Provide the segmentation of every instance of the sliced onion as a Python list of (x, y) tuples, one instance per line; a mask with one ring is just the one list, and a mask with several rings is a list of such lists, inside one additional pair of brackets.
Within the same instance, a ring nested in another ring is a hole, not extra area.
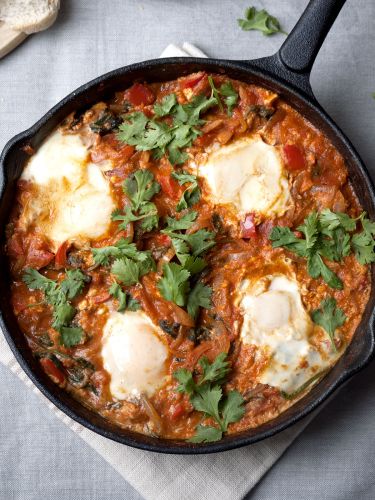
[(163, 423), (161, 418), (153, 405), (148, 398), (143, 392), (140, 396), (140, 400), (145, 411), (148, 416), (153, 424), (154, 430), (156, 434), (161, 435), (163, 430)]

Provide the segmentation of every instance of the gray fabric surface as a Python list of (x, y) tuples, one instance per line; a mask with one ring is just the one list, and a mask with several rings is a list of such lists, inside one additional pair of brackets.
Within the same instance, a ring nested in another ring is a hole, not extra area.
[[(100, 74), (125, 64), (157, 56), (168, 43), (192, 42), (210, 55), (235, 59), (260, 57), (275, 52), (284, 39), (281, 35), (267, 38), (255, 32), (246, 33), (238, 30), (235, 20), (249, 3), (245, 0), (151, 0), (137, 1), (63, 0), (62, 10), (56, 25), (48, 31), (31, 37), (12, 54), (0, 62), (0, 148), (14, 134), (28, 127), (62, 97), (82, 83)], [(5, 368), (0, 365), (0, 500), (58, 499), (63, 500), (140, 499), (139, 495), (100, 457), (52, 415), (43, 403)], [(375, 497), (374, 465), (375, 417), (375, 364), (353, 379), (308, 427), (248, 498), (254, 499), (371, 499)], [(312, 86), (320, 102), (348, 135), (374, 175), (375, 139), (374, 127), (375, 103), (370, 94), (375, 90), (375, 29), (375, 0), (348, 0), (319, 55), (312, 74)], [(279, 17), (286, 30), (290, 31), (307, 2), (303, 0), (257, 1), (256, 6), (263, 6)]]

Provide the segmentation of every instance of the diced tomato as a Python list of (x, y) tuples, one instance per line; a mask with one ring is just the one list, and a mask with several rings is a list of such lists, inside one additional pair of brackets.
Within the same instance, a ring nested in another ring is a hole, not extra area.
[(173, 404), (170, 408), (169, 412), (172, 420), (176, 420), (180, 417), (185, 413), (185, 408), (183, 404), (179, 403), (175, 404)]
[(144, 105), (148, 105), (152, 104), (155, 100), (155, 96), (151, 89), (145, 85), (139, 83), (135, 83), (132, 87), (127, 90), (124, 95), (124, 100), (129, 102), (131, 105), (135, 106)]
[(248, 239), (256, 236), (257, 234), (257, 230), (256, 225), (254, 221), (254, 214), (247, 214), (245, 217), (244, 221), (241, 221), (240, 225), (241, 229), (241, 237), (245, 239)]
[(153, 237), (153, 241), (155, 242), (156, 246), (170, 246), (171, 242), (171, 240), (169, 236), (164, 234), (160, 234), (160, 233)]
[(60, 370), (50, 358), (46, 357), (45, 357), (40, 360), (40, 363), (46, 373), (52, 380), (54, 382), (60, 386), (64, 386), (66, 381), (64, 373)]
[(26, 260), (25, 264), (36, 269), (39, 269), (46, 266), (54, 259), (55, 255), (48, 250), (47, 243), (40, 237), (35, 235), (31, 235), (27, 238), (26, 247)]
[(55, 265), (56, 269), (60, 269), (65, 267), (66, 265), (67, 255), (67, 251), (70, 245), (69, 245), (68, 241), (64, 241), (59, 247), (55, 255)]
[(179, 84), (181, 89), (190, 89), (194, 87), (204, 78), (205, 74), (204, 72), (199, 72), (189, 75), (188, 77), (182, 78), (179, 80)]
[(287, 162), (287, 166), (289, 170), (293, 171), (302, 170), (305, 168), (305, 159), (303, 154), (299, 148), (295, 145), (284, 145), (284, 154)]
[(173, 198), (171, 199), (176, 198), (179, 194), (179, 186), (178, 182), (169, 175), (161, 175), (158, 179), (158, 180), (161, 185), (162, 190), (168, 197)]
[[(134, 154), (135, 150), (135, 146), (128, 145), (123, 143), (118, 140), (115, 134), (108, 134), (100, 138), (100, 139), (97, 145), (91, 149), (91, 160), (94, 162), (101, 162), (108, 159), (113, 160), (124, 162), (124, 163)], [(114, 169), (115, 174), (117, 170), (122, 168), (122, 166)]]

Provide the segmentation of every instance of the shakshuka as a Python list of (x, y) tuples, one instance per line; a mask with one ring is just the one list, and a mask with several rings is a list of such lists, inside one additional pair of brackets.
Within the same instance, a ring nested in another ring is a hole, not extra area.
[(139, 82), (84, 111), (73, 113), (35, 150), (28, 148), (29, 157), (18, 182), (15, 202), (7, 228), (6, 250), (10, 263), (12, 308), (31, 350), (48, 376), (80, 402), (121, 427), (153, 436), (207, 443), (258, 426), (278, 416), (320, 381), (345, 351), (362, 316), (370, 291), (369, 264), (375, 260), (374, 243), (375, 225), (362, 210), (348, 176), (345, 161), (328, 139), (299, 113), (271, 91), (220, 75), (201, 72), (163, 83)]

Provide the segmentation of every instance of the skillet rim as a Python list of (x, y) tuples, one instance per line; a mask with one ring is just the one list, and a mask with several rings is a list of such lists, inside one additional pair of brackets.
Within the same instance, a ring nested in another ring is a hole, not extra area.
[[(200, 454), (226, 451), (258, 442), (282, 431), (296, 423), (313, 411), (320, 405), (340, 386), (353, 375), (366, 366), (374, 355), (375, 301), (375, 278), (372, 272), (372, 292), (356, 331), (363, 325), (365, 313), (368, 317), (366, 323), (367, 327), (361, 334), (368, 344), (362, 347), (361, 357), (346, 368), (309, 403), (300, 410), (272, 427), (272, 423), (280, 416), (255, 429), (266, 429), (253, 435), (247, 435), (252, 429), (233, 435), (227, 436), (218, 442), (194, 445), (184, 442), (149, 437), (130, 431), (125, 435), (106, 429), (77, 413), (57, 395), (57, 388), (54, 384), (55, 392), (45, 376), (42, 377), (32, 369), (21, 350), (17, 347), (4, 318), (3, 309), (9, 304), (2, 298), (0, 302), (0, 326), (13, 353), (27, 375), (37, 387), (56, 407), (75, 421), (92, 431), (112, 440), (143, 450), (169, 454)], [(313, 95), (307, 79), (302, 74), (299, 81), (290, 81), (280, 73), (276, 55), (252, 61), (233, 61), (209, 58), (180, 57), (148, 60), (119, 68), (106, 73), (80, 86), (47, 111), (35, 124), (12, 138), (6, 144), (0, 157), (0, 167), (3, 178), (0, 187), (0, 201), (2, 201), (9, 181), (5, 169), (5, 164), (8, 156), (15, 148), (19, 149), (38, 133), (40, 129), (54, 119), (55, 115), (75, 99), (83, 98), (87, 92), (113, 78), (140, 70), (146, 73), (151, 68), (180, 65), (179, 75), (183, 74), (183, 66), (194, 65), (217, 72), (229, 70), (246, 73), (249, 77), (254, 76), (264, 80), (294, 96), (317, 115), (328, 127), (352, 158), (354, 167), (362, 178), (369, 197), (369, 201), (375, 214), (375, 189), (368, 171), (350, 141), (319, 104)], [(320, 380), (300, 401), (322, 384)], [(158, 81), (163, 81), (163, 70)], [(350, 345), (340, 359), (346, 356)], [(289, 408), (296, 407), (297, 402)], [(333, 372), (334, 366), (327, 376)]]

